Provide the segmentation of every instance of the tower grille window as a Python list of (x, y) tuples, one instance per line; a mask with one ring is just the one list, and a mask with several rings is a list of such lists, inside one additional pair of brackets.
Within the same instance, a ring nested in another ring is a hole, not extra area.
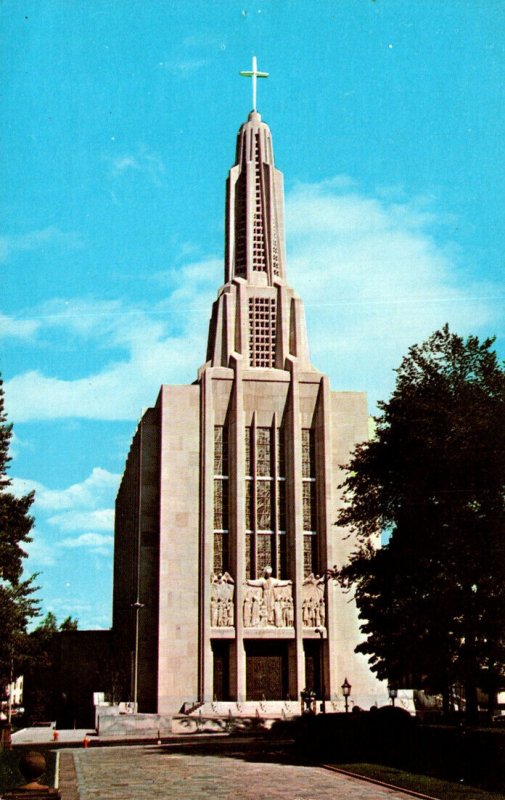
[(214, 555), (213, 564), (214, 572), (218, 574), (228, 570), (228, 541), (229, 519), (229, 490), (228, 443), (227, 428), (223, 426), (214, 426), (214, 507), (213, 511), (214, 531)]
[(278, 244), (277, 233), (274, 227), (272, 242), (272, 259), (273, 271), (274, 275), (279, 276), (279, 265), (278, 248)]
[(275, 298), (249, 297), (249, 362), (251, 367), (275, 367), (276, 327), (276, 303)]

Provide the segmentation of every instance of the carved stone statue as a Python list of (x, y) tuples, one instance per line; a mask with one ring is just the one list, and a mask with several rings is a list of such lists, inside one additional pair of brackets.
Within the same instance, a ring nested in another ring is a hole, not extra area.
[(282, 580), (272, 577), (272, 566), (267, 566), (264, 570), (263, 576), (257, 580), (250, 579), (246, 581), (246, 585), (251, 588), (245, 595), (243, 613), (245, 627), (285, 627), (288, 623), (288, 614), (283, 612), (289, 599), (292, 603), (291, 593), (292, 581), (288, 580)]
[(232, 627), (234, 624), (234, 581), (228, 572), (219, 575), (213, 574), (211, 578), (210, 606), (211, 627)]
[(312, 573), (303, 581), (302, 588), (302, 619), (304, 627), (316, 627), (325, 626), (325, 605), (324, 590), (325, 578)]

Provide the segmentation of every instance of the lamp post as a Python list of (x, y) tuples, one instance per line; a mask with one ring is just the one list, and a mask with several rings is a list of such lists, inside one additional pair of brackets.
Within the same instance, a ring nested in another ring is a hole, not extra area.
[(345, 713), (348, 713), (348, 702), (351, 691), (352, 685), (348, 682), (347, 677), (344, 680), (344, 682), (341, 687), (345, 702)]
[(134, 713), (138, 712), (137, 704), (138, 684), (138, 660), (139, 638), (139, 610), (144, 607), (144, 604), (140, 603), (138, 599), (131, 606), (135, 611), (136, 616), (135, 631), (135, 643), (134, 666), (134, 691), (133, 695), (134, 705)]
[(398, 691), (397, 687), (393, 684), (389, 683), (387, 689), (388, 687), (388, 694), (391, 701), (391, 704), (394, 708), (395, 704), (395, 701), (398, 695)]
[(317, 627), (314, 631), (320, 635), (321, 643), (320, 653), (321, 655), (321, 688), (322, 696), (321, 709), (322, 713), (326, 713), (326, 701), (325, 697), (326, 693), (325, 680), (325, 669), (324, 646), (323, 644), (324, 640), (324, 628)]

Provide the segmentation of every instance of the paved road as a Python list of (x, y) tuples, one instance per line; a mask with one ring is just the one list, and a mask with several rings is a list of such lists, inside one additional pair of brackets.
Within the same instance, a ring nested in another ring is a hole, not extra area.
[[(81, 800), (189, 800), (203, 800), (207, 798), (222, 800), (393, 800), (409, 800), (408, 795), (349, 778), (318, 767), (310, 767), (284, 762), (282, 753), (274, 754), (247, 749), (239, 745), (217, 753), (210, 753), (198, 748), (194, 751), (160, 747), (113, 747), (72, 750)], [(67, 800), (63, 790), (63, 800)]]

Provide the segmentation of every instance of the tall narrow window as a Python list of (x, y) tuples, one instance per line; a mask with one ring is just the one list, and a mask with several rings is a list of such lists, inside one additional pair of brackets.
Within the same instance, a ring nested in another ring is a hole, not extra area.
[(281, 431), (266, 427), (246, 428), (245, 498), (246, 514), (246, 572), (248, 577), (253, 578), (261, 577), (266, 566), (271, 566), (278, 577), (284, 578), (286, 571), (286, 515), (285, 482), (284, 469), (284, 445), (279, 443)]
[(316, 484), (315, 453), (315, 438), (313, 429), (302, 429), (302, 492), (303, 514), (304, 544), (304, 576), (318, 572), (318, 554)]
[(252, 427), (245, 427), (245, 511), (246, 515), (245, 526), (246, 530), (245, 553), (245, 563), (246, 577), (253, 578), (255, 559), (255, 538), (254, 534), (255, 526), (255, 503), (254, 480), (254, 470), (253, 466), (254, 454), (254, 445), (252, 439), (254, 431)]
[(241, 276), (245, 276), (247, 272), (247, 203), (246, 196), (247, 186), (245, 173), (242, 173), (237, 180), (235, 192), (235, 233), (236, 237), (235, 244), (235, 273)]
[(228, 563), (229, 499), (229, 493), (228, 442), (227, 429), (223, 426), (215, 426), (214, 431), (214, 557), (213, 561), (214, 571), (217, 574), (227, 571), (229, 567)]
[(277, 549), (276, 558), (278, 578), (285, 579), (287, 575), (287, 549), (286, 526), (286, 480), (285, 447), (284, 430), (279, 427), (276, 432), (276, 517)]

